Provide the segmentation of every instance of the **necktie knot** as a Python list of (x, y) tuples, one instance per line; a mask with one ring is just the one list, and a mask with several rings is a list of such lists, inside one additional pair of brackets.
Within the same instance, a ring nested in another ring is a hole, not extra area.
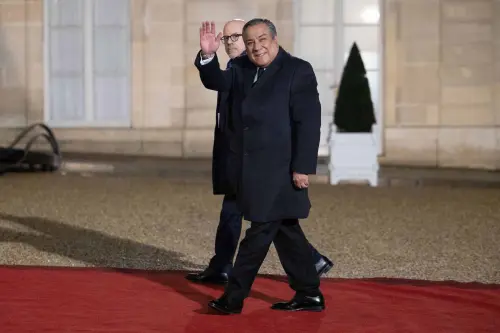
[(256, 81), (260, 78), (264, 71), (264, 69), (260, 67), (258, 67), (257, 70), (257, 76)]
[(254, 75), (254, 80), (252, 86), (252, 87), (256, 84), (263, 73), (264, 72), (264, 68), (258, 67), (257, 66), (257, 71), (255, 77)]

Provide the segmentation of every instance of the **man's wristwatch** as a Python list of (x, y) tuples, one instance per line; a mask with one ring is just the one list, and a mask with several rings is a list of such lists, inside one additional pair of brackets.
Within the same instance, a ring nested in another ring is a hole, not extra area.
[(205, 54), (202, 52), (200, 52), (201, 58), (204, 60), (212, 58), (215, 55), (213, 54)]

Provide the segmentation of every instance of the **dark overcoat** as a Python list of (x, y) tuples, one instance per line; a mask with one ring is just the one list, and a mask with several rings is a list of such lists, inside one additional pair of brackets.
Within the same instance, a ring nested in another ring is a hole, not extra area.
[[(231, 134), (231, 128), (228, 124), (231, 122), (230, 113), (230, 105), (231, 95), (230, 91), (220, 91), (217, 95), (216, 117), (215, 121), (214, 136), (212, 155), (212, 181), (213, 193), (216, 195), (235, 195), (234, 186), (231, 186), (230, 174), (228, 170), (230, 162), (228, 159), (229, 151), (229, 137)], [(230, 68), (231, 64), (234, 60), (234, 58), (227, 63), (227, 68)], [(239, 56), (246, 56), (246, 52), (244, 52)]]
[(321, 110), (316, 78), (310, 63), (292, 56), (281, 48), (278, 54), (254, 86), (253, 83), (257, 68), (246, 56), (235, 59), (230, 69), (222, 71), (216, 55), (209, 64), (201, 65), (199, 52), (195, 61), (202, 82), (206, 88), (217, 91), (231, 93), (228, 101), (229, 113), (229, 150), (226, 174), (231, 187), (236, 194), (239, 207), (245, 219), (254, 222), (267, 222), (294, 218), (303, 219), (308, 217), (311, 206), (307, 189), (298, 189), (293, 185), (292, 172), (311, 175), (316, 173), (318, 147), (320, 138)]
[(229, 163), (228, 159), (229, 149), (229, 141), (227, 129), (227, 121), (229, 109), (229, 105), (230, 93), (226, 91), (218, 92), (217, 96), (216, 119), (214, 131), (214, 138), (212, 156), (212, 177), (213, 193), (217, 195), (224, 194), (233, 194), (233, 188), (230, 181), (228, 179), (229, 174), (227, 170)]

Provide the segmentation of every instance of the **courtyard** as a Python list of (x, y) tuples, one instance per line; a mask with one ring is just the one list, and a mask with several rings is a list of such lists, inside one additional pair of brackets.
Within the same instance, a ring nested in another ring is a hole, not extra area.
[[(212, 195), (210, 183), (201, 179), (186, 180), (157, 177), (104, 176), (9, 174), (0, 178), (1, 197), (0, 204), (0, 264), (50, 266), (93, 266), (168, 270), (173, 269), (191, 270), (202, 269), (213, 254), (213, 245), (222, 197)], [(494, 188), (398, 187), (331, 186), (324, 184), (314, 184), (311, 189), (313, 209), (310, 218), (301, 224), (312, 244), (335, 261), (335, 266), (328, 277), (345, 278), (387, 277), (412, 279), (470, 281), (489, 283), (500, 283), (500, 191)], [(261, 269), (261, 273), (284, 274), (277, 256), (273, 248)]]

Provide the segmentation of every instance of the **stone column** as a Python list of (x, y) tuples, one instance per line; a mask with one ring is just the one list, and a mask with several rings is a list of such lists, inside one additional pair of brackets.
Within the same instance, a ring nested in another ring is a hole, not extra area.
[(27, 4), (25, 0), (13, 1), (2, 0), (0, 3), (0, 104), (0, 127), (14, 128), (27, 126), (27, 107), (28, 103), (27, 84), (27, 74), (26, 61), (27, 57), (26, 42), (26, 16), (27, 12), (26, 8)]
[(26, 0), (26, 63), (27, 115), (26, 115), (28, 124), (44, 121), (44, 65), (43, 26), (43, 0)]
[[(496, 146), (497, 152), (500, 151), (500, 0), (495, 0), (493, 4), (493, 58), (495, 66), (493, 74), (493, 101), (494, 115), (496, 131)], [(496, 164), (496, 168), (500, 170), (500, 158), (497, 158)], [(500, 155), (498, 152), (496, 156)]]
[(385, 143), (384, 147), (385, 159), (392, 163), (405, 164), (436, 165), (437, 161), (436, 152), (437, 127), (439, 122), (440, 86), (439, 74), (440, 52), (440, 0), (387, 0), (385, 4), (384, 28), (385, 32), (384, 44), (385, 52), (384, 72), (385, 106)]
[(140, 152), (146, 154), (169, 156), (180, 156), (182, 152), (182, 129), (184, 125), (185, 91), (184, 86), (185, 81), (183, 70), (185, 62), (183, 47), (185, 35), (184, 18), (184, 4), (182, 0), (132, 0), (132, 81), (133, 127), (139, 132)]
[(184, 8), (183, 1), (177, 0), (145, 0), (144, 5), (143, 22), (144, 44), (143, 62), (144, 101), (143, 128), (183, 127), (183, 110), (185, 106), (184, 93), (184, 79), (182, 69), (185, 64), (182, 47), (185, 33), (184, 18)]
[(441, 51), (442, 57), (440, 73), (442, 92), (441, 97), (440, 130), (438, 140), (438, 166), (448, 167), (461, 166), (487, 168), (494, 168), (498, 160), (495, 123), (494, 100), (493, 96), (494, 92), (495, 63), (493, 57), (495, 45), (494, 40), (494, 24), (495, 20), (494, 9), (495, 0), (442, 0), (441, 18), (442, 22), (441, 37)]

